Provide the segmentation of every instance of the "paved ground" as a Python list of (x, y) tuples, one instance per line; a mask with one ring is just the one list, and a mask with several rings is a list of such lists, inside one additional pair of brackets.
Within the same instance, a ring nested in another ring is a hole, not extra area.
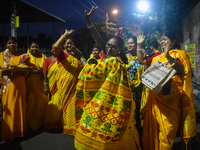
[[(34, 133), (31, 133), (24, 138), (17, 139), (11, 142), (1, 141), (0, 142), (0, 150), (75, 150), (74, 145), (74, 137), (72, 136), (62, 135), (61, 133), (61, 129), (57, 129), (49, 131), (46, 131), (41, 129), (41, 130), (38, 131)], [(194, 150), (200, 150), (200, 142), (197, 141), (197, 138), (198, 137), (200, 140), (200, 99), (195, 98), (195, 107), (197, 122), (197, 131), (198, 133), (196, 138), (195, 136), (193, 139), (191, 143), (191, 149)], [(180, 140), (179, 134), (177, 134), (177, 138), (175, 139), (174, 150), (182, 150), (183, 146), (182, 142)]]

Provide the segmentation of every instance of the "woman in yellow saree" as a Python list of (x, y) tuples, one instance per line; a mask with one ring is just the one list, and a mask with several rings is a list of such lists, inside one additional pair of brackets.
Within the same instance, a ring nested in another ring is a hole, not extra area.
[(27, 53), (30, 57), (30, 62), (33, 66), (37, 68), (37, 70), (35, 70), (29, 73), (26, 80), (27, 96), (26, 95), (27, 103), (27, 118), (28, 130), (35, 131), (44, 125), (45, 113), (48, 102), (48, 98), (47, 97), (44, 93), (43, 78), (43, 72), (42, 72), (44, 61), (46, 58), (46, 56), (39, 51), (39, 47), (37, 43), (36, 42), (32, 42), (30, 46), (30, 49), (28, 49)]
[[(76, 96), (76, 117), (78, 126), (76, 131), (75, 140), (75, 148), (79, 150), (98, 149), (126, 149), (134, 149), (132, 150), (140, 149), (139, 138), (137, 130), (135, 126), (134, 114), (135, 104), (133, 100), (132, 92), (130, 87), (129, 76), (124, 63), (127, 61), (123, 50), (124, 46), (123, 40), (120, 37), (116, 36), (107, 41), (105, 49), (109, 57), (102, 61), (97, 64), (87, 64), (82, 70), (79, 76), (79, 81), (77, 85)], [(90, 17), (96, 9), (93, 6), (89, 13), (85, 12), (85, 17), (89, 27), (91, 22)], [(93, 37), (99, 34), (94, 26), (89, 29), (93, 36)], [(105, 43), (100, 40), (100, 41), (96, 40), (100, 43)], [(101, 37), (97, 38), (101, 40)]]
[(48, 95), (49, 98), (49, 102), (47, 108), (45, 118), (45, 124), (44, 122), (45, 128), (50, 129), (57, 128), (61, 126), (61, 106), (60, 104), (58, 91), (57, 84), (56, 73), (57, 75), (58, 64), (55, 56), (53, 55), (50, 57), (46, 58), (44, 64), (43, 68), (44, 80), (44, 91), (46, 95)]
[(26, 89), (25, 78), (25, 74), (21, 72), (11, 72), (3, 70), (12, 67), (17, 67), (20, 63), (24, 63), (28, 64), (28, 59), (27, 55), (23, 54), (23, 55), (19, 52), (17, 50), (17, 43), (15, 38), (13, 37), (9, 37), (7, 43), (7, 49), (4, 51), (0, 53), (0, 57), (1, 79), (1, 83), (2, 109), (3, 115), (2, 113), (1, 135), (1, 140), (12, 140), (16, 138), (23, 137), (25, 132), (26, 132), (26, 106), (27, 108), (26, 99)]
[[(63, 134), (74, 135), (76, 127), (75, 126), (75, 102), (76, 98), (75, 97), (75, 93), (76, 85), (78, 81), (78, 77), (79, 73), (84, 65), (85, 65), (86, 61), (83, 56), (81, 52), (74, 46), (71, 38), (67, 38), (67, 36), (71, 34), (74, 30), (66, 30), (64, 34), (58, 39), (54, 45), (53, 53), (54, 53), (57, 58), (58, 64), (58, 68), (56, 76), (59, 97), (62, 111), (62, 119)], [(64, 45), (65, 49), (63, 50), (60, 49), (61, 45), (63, 44), (65, 40), (67, 40), (66, 41)]]
[(176, 43), (175, 39), (172, 34), (165, 33), (161, 38), (160, 42), (163, 53), (153, 58), (152, 64), (153, 63), (158, 60), (164, 63), (168, 61), (168, 65), (174, 64), (173, 68), (177, 71), (177, 74), (173, 77), (171, 81), (167, 83), (159, 93), (157, 93), (150, 91), (148, 99), (143, 129), (143, 144), (144, 150), (171, 150), (175, 139), (178, 128), (180, 127), (181, 139), (187, 144), (190, 139), (191, 138), (196, 135), (196, 120), (194, 108), (194, 104), (192, 88), (191, 75), (191, 64), (189, 55), (184, 51), (173, 49)]

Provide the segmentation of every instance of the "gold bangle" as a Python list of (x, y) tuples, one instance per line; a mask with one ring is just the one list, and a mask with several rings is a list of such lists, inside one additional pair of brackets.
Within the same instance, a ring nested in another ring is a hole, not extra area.
[(82, 62), (87, 60), (85, 58), (81, 58), (80, 61), (81, 64), (84, 63)]

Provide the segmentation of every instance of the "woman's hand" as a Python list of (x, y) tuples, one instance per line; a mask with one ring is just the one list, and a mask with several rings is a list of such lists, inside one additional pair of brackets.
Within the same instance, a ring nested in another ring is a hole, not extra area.
[(73, 29), (69, 30), (65, 29), (65, 32), (66, 36), (67, 36), (73, 33), (75, 31)]
[(145, 40), (145, 37), (143, 31), (137, 38), (137, 44), (143, 44)]
[(91, 17), (98, 7), (96, 7), (92, 6), (92, 7), (89, 13), (88, 13), (86, 9), (85, 10), (85, 14), (84, 15), (86, 20), (89, 26), (90, 23), (91, 25)]
[(76, 58), (80, 60), (81, 57), (83, 57), (83, 55), (81, 51), (74, 46), (73, 45), (72, 50), (73, 54)]
[(166, 46), (163, 50), (165, 56), (168, 60), (171, 59), (171, 56), (169, 55), (170, 47), (171, 46), (167, 45)]

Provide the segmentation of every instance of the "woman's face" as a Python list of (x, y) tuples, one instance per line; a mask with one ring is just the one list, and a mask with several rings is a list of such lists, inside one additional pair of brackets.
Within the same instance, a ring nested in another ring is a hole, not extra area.
[(163, 50), (168, 49), (169, 50), (173, 48), (174, 44), (169, 37), (168, 37), (163, 34), (160, 41), (161, 49)]
[(93, 48), (92, 53), (94, 56), (95, 57), (99, 57), (100, 50), (97, 48)]
[(13, 39), (9, 39), (6, 46), (9, 50), (11, 53), (15, 53), (17, 48), (17, 44)]
[(133, 38), (129, 38), (127, 42), (127, 47), (128, 51), (131, 51), (136, 50), (136, 44)]
[(37, 44), (38, 43), (32, 43), (30, 47), (30, 51), (32, 55), (37, 56), (39, 53), (39, 48)]
[(118, 56), (120, 52), (120, 50), (118, 46), (118, 42), (116, 38), (111, 38), (107, 43), (105, 47), (105, 49), (107, 53), (108, 56)]
[(64, 46), (67, 51), (72, 51), (72, 48), (74, 45), (71, 39), (67, 39)]

